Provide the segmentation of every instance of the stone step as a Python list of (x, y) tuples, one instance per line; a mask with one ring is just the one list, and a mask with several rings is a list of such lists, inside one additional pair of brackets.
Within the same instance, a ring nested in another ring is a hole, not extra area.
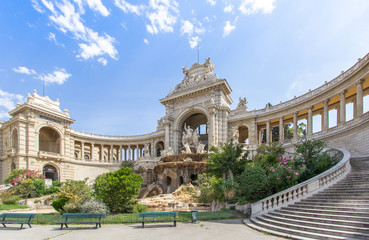
[(356, 194), (352, 194), (338, 193), (340, 192), (334, 193), (330, 193), (322, 192), (312, 196), (315, 197), (323, 197), (330, 198), (347, 199), (369, 199), (369, 195), (364, 193)]
[(248, 226), (256, 230), (263, 232), (269, 232), (273, 234), (274, 235), (280, 236), (289, 239), (304, 239), (302, 240), (319, 239), (340, 240), (347, 239), (344, 237), (318, 233), (302, 231), (289, 228), (281, 227), (282, 226), (268, 224), (264, 222), (259, 221), (254, 218), (252, 218), (244, 221), (247, 225)]
[(367, 221), (362, 221), (352, 220), (349, 218), (345, 219), (345, 221), (341, 221), (344, 219), (337, 219), (336, 216), (329, 215), (311, 216), (300, 215), (283, 213), (274, 211), (271, 212), (267, 214), (269, 215), (276, 216), (283, 218), (290, 219), (295, 219), (300, 220), (309, 221), (317, 223), (322, 223), (340, 225), (345, 225), (365, 228), (369, 230), (369, 219), (361, 219)]
[(361, 211), (353, 211), (351, 210), (347, 211), (340, 209), (342, 210), (335, 210), (323, 208), (310, 208), (292, 205), (287, 207), (282, 208), (283, 210), (287, 209), (291, 211), (309, 212), (316, 213), (323, 213), (331, 215), (345, 215), (352, 216), (369, 217), (369, 212)]
[(341, 220), (348, 221), (352, 221), (369, 222), (369, 214), (360, 216), (355, 215), (351, 214), (352, 215), (347, 215), (336, 213), (330, 213), (324, 212), (322, 213), (321, 211), (317, 212), (299, 211), (297, 210), (281, 209), (279, 210), (275, 210), (275, 212), (283, 214), (287, 214), (291, 215), (302, 216), (311, 217), (322, 218), (326, 217), (327, 218)]
[(253, 218), (249, 219), (245, 219), (244, 222), (247, 226), (258, 231), (263, 232), (267, 232), (273, 235), (283, 237), (289, 239), (311, 240), (322, 239), (329, 239), (333, 240), (340, 239), (346, 239), (343, 237), (335, 236), (323, 234), (313, 233), (303, 232), (305, 231), (291, 230), (291, 229), (278, 226), (271, 225), (263, 222), (259, 222)]
[(304, 204), (297, 204), (297, 203), (293, 205), (294, 207), (310, 209), (322, 209), (330, 211), (344, 211), (361, 212), (365, 212), (369, 213), (369, 208), (367, 207), (358, 207), (340, 206), (326, 206), (322, 205)]
[[(283, 227), (306, 232), (310, 232), (328, 235), (342, 237), (350, 238), (365, 239), (369, 239), (369, 234), (357, 232), (358, 231), (350, 231), (331, 229), (325, 229), (327, 228), (308, 226), (304, 225), (300, 225), (289, 223), (268, 219), (263, 216), (256, 216), (257, 222), (263, 222), (267, 223), (271, 225), (275, 225)], [(255, 220), (253, 221), (257, 224)]]
[(315, 202), (324, 202), (337, 203), (354, 204), (369, 204), (369, 199), (365, 200), (355, 199), (346, 200), (348, 199), (338, 199), (326, 198), (314, 197), (316, 198), (311, 198), (300, 200), (300, 202), (306, 202), (304, 203)]
[(303, 205), (310, 206), (315, 206), (317, 205), (323, 207), (336, 207), (353, 208), (367, 208), (369, 211), (369, 203), (367, 204), (363, 203), (359, 204), (358, 203), (354, 204), (338, 202), (315, 202), (311, 201), (309, 202), (303, 201), (305, 202), (298, 202), (294, 203), (294, 205), (299, 206)]

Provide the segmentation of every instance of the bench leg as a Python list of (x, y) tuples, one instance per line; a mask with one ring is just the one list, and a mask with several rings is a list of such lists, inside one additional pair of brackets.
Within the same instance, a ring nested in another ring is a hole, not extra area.
[(29, 222), (28, 224), (30, 228), (32, 228)]
[(23, 229), (23, 224), (22, 222), (20, 229)]
[(64, 229), (63, 228), (63, 223), (61, 223), (61, 227), (60, 230)]
[(144, 228), (144, 222), (142, 222), (142, 228)]
[(174, 220), (174, 227), (176, 227), (176, 220)]
[(3, 222), (2, 224), (6, 229), (6, 226)]

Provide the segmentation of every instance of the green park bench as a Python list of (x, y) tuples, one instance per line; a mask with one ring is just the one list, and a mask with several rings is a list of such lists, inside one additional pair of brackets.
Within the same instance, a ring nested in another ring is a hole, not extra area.
[(65, 225), (66, 228), (68, 228), (68, 224), (74, 223), (83, 224), (96, 224), (96, 229), (99, 227), (101, 227), (101, 218), (105, 218), (107, 214), (103, 213), (64, 213), (62, 216), (62, 221), (57, 223), (60, 224), (61, 224), (61, 230), (63, 229), (63, 225)]
[(30, 221), (37, 215), (33, 213), (4, 213), (0, 215), (0, 222), (5, 228), (6, 226), (6, 224), (21, 224), (20, 230), (21, 229), (23, 229), (23, 225), (26, 224), (28, 224), (30, 228), (32, 228), (30, 222)]
[(176, 221), (179, 221), (179, 219), (177, 219), (177, 215), (176, 212), (141, 212), (143, 213), (139, 213), (139, 217), (143, 219), (141, 220), (137, 221), (142, 223), (142, 228), (144, 228), (144, 223), (153, 222), (163, 222), (174, 221), (174, 225), (172, 226), (176, 227)]

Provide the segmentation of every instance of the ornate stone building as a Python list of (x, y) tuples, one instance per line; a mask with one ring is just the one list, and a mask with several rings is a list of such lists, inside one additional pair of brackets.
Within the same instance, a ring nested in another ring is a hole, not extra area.
[[(6, 178), (13, 169), (28, 168), (44, 172), (47, 178), (60, 180), (94, 178), (100, 174), (117, 169), (121, 166), (122, 161), (135, 161), (134, 169), (144, 177), (144, 187), (149, 186), (157, 179), (154, 169), (159, 163), (161, 154), (176, 154), (188, 151), (192, 152), (205, 150), (210, 146), (233, 139), (241, 144), (252, 154), (261, 142), (281, 141), (287, 148), (299, 140), (298, 122), (305, 119), (306, 125), (306, 138), (326, 139), (330, 146), (343, 148), (349, 150), (353, 156), (365, 155), (369, 154), (369, 113), (363, 113), (363, 99), (369, 92), (369, 59), (367, 55), (346, 71), (343, 71), (338, 77), (305, 94), (274, 106), (268, 106), (263, 109), (248, 111), (246, 98), (239, 98), (237, 109), (231, 110), (232, 100), (230, 96), (231, 90), (227, 80), (218, 77), (214, 72), (214, 66), (209, 58), (202, 64), (194, 63), (190, 69), (183, 68), (184, 79), (160, 101), (166, 107), (166, 114), (159, 120), (156, 132), (134, 136), (108, 136), (78, 131), (71, 128), (72, 120), (67, 110), (61, 111), (59, 100), (53, 101), (46, 97), (39, 96), (35, 90), (32, 95), (28, 95), (26, 103), (20, 104), (10, 112), (11, 118), (6, 122), (0, 122), (0, 183)], [(191, 146), (186, 150), (186, 130), (195, 134), (196, 145)], [(346, 105), (354, 107), (354, 118), (346, 122)], [(321, 131), (313, 132), (314, 117), (320, 115)], [(329, 116), (332, 110), (336, 114), (337, 124), (330, 126)], [(285, 124), (291, 125), (293, 129), (291, 138), (285, 135)], [(171, 179), (170, 184), (175, 187), (184, 181), (177, 175), (178, 179)], [(165, 175), (159, 177), (165, 180)]]

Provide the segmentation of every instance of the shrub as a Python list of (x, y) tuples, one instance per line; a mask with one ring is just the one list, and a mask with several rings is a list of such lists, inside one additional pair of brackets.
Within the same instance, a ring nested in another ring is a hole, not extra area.
[(262, 144), (256, 149), (257, 153), (255, 157), (254, 158), (254, 162), (257, 166), (258, 165), (267, 171), (274, 165), (279, 162), (281, 158), (285, 151), (281, 143), (277, 142), (271, 142), (273, 143), (266, 144)]
[(261, 167), (256, 166), (254, 167), (246, 167), (243, 173), (239, 177), (239, 185), (238, 194), (240, 197), (248, 202), (254, 202), (267, 197), (270, 193), (268, 177), (265, 172)]
[(69, 199), (65, 198), (58, 198), (53, 200), (51, 205), (55, 210), (59, 212), (63, 212), (64, 210), (63, 206), (67, 203)]
[(14, 169), (10, 174), (4, 181), (7, 184), (18, 185), (22, 183), (25, 180), (31, 179), (32, 180), (40, 179), (44, 179), (44, 178), (43, 174), (39, 173), (39, 171), (37, 171), (26, 169)]
[(114, 172), (109, 172), (101, 175), (96, 178), (95, 183), (95, 192), (96, 198), (101, 200), (106, 203), (110, 210), (114, 212), (132, 212), (134, 207), (135, 203), (134, 197), (138, 195), (142, 180), (141, 176), (134, 174), (132, 169), (127, 167), (122, 167)]
[(198, 197), (198, 201), (204, 203), (210, 203), (214, 200), (221, 199), (223, 198), (223, 191), (222, 191), (220, 186), (221, 182), (221, 179), (217, 178), (206, 173), (202, 173), (204, 174), (199, 174), (197, 184), (198, 182), (198, 189), (200, 190), (200, 194)]
[(106, 204), (99, 200), (95, 199), (90, 199), (90, 200), (86, 202), (81, 205), (81, 212), (84, 213), (104, 213), (108, 212), (108, 208), (106, 205)]
[(15, 204), (20, 200), (22, 199), (18, 196), (12, 195), (7, 196), (3, 201), (3, 204)]
[(3, 203), (3, 201), (0, 197), (0, 205), (4, 204)]
[[(67, 180), (57, 193), (55, 199), (53, 203), (59, 199), (64, 198), (62, 199), (67, 199), (67, 201), (61, 200), (56, 206), (52, 205), (57, 211), (74, 212), (79, 212), (82, 204), (87, 201), (90, 200), (93, 192), (91, 187), (86, 184), (86, 180), (82, 181), (79, 181)], [(61, 206), (59, 204), (63, 203)]]
[(55, 179), (52, 183), (52, 184), (48, 189), (47, 187), (45, 195), (46, 194), (52, 194), (58, 192), (62, 184), (60, 181), (56, 180)]
[(45, 195), (46, 191), (45, 181), (42, 179), (38, 179), (33, 182), (35, 189), (35, 194), (37, 197)]
[(14, 186), (13, 189), (14, 194), (21, 196), (21, 197), (26, 199), (34, 195), (35, 193), (35, 189), (36, 189), (34, 184), (34, 180), (30, 179), (25, 179), (20, 183)]
[(146, 212), (148, 211), (148, 207), (145, 205), (137, 203), (134, 207), (134, 213)]
[(304, 171), (304, 167), (298, 168), (295, 167), (300, 165), (295, 165), (295, 163), (294, 159), (290, 158), (281, 158), (279, 163), (278, 163), (273, 167), (271, 167), (268, 173), (268, 176), (272, 193), (276, 193), (286, 189), (298, 183), (297, 179), (298, 179), (302, 171)]
[(338, 158), (335, 156), (331, 157), (328, 152), (323, 152), (323, 148), (327, 145), (324, 141), (318, 140), (304, 140), (295, 145), (296, 153), (296, 165), (302, 165), (306, 167), (305, 172), (304, 170), (297, 181), (302, 182), (315, 176), (325, 171), (333, 166), (338, 162)]

